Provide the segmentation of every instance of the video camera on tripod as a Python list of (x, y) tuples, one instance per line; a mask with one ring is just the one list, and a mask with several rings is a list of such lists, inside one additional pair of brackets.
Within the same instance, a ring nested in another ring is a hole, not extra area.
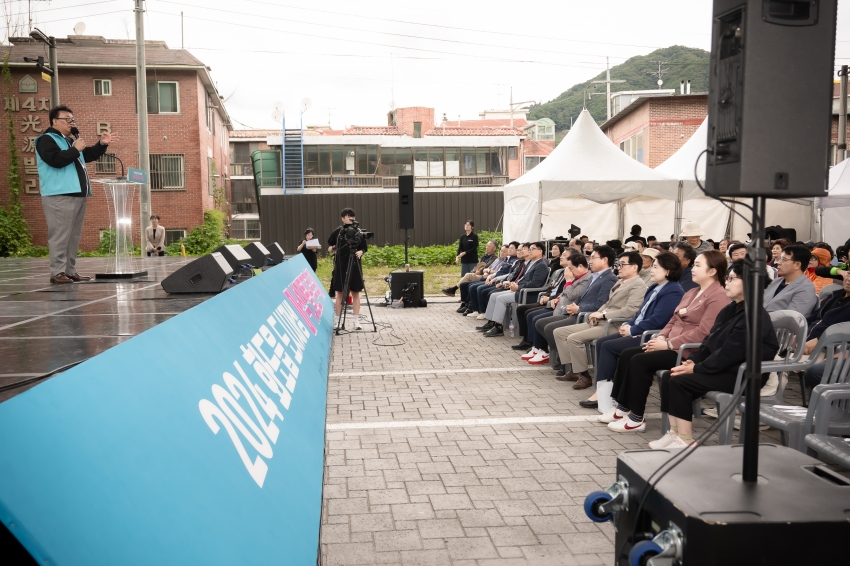
[(359, 222), (353, 221), (349, 224), (344, 224), (341, 228), (340, 235), (340, 239), (345, 242), (353, 249), (360, 245), (365, 240), (370, 240), (374, 238), (374, 233), (361, 230)]

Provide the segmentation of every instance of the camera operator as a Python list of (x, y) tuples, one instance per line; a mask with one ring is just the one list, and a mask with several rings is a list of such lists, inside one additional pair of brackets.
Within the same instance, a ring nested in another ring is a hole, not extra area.
[[(351, 248), (349, 243), (344, 237), (343, 232), (346, 225), (350, 225), (355, 222), (355, 211), (350, 208), (344, 208), (340, 214), (343, 225), (337, 228), (328, 238), (329, 252), (335, 252), (335, 256), (332, 281), (333, 289), (335, 293), (335, 314), (334, 327), (338, 327), (342, 309), (347, 298), (343, 296), (343, 290), (351, 256)], [(351, 270), (349, 284), (349, 289), (351, 293), (354, 318), (354, 330), (360, 330), (359, 318), (360, 308), (360, 293), (364, 287), (361, 269), (356, 264)], [(356, 245), (356, 251), (353, 256), (359, 264), (360, 259), (367, 250), (366, 238), (362, 237)]]

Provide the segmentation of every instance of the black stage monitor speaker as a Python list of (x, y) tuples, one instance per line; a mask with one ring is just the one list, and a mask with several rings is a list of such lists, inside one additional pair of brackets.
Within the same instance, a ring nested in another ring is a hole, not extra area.
[(285, 258), (285, 253), (282, 247), (276, 242), (265, 246), (269, 252), (271, 260), (277, 265), (283, 262)]
[(409, 288), (410, 304), (405, 306), (417, 307), (426, 305), (423, 301), (424, 297), (424, 271), (419, 270), (415, 271), (413, 270), (409, 272), (401, 271), (396, 271), (391, 273), (391, 296), (392, 300), (403, 299), (408, 285), (413, 285)]
[(825, 196), (831, 119), (837, 0), (714, 0), (712, 42), (710, 61), (708, 113), (708, 147), (705, 190), (712, 196), (783, 198)]
[(254, 265), (253, 261), (250, 255), (239, 245), (223, 245), (213, 251), (220, 253), (234, 271), (241, 270), (240, 266), (248, 264), (252, 265), (255, 267), (262, 267), (262, 264), (258, 265)]
[(270, 258), (270, 251), (259, 242), (252, 242), (245, 247), (244, 250), (250, 256), (252, 265), (256, 267), (264, 267)]
[(399, 222), (398, 229), (414, 229), (414, 177), (409, 175), (398, 177), (399, 192), (398, 211)]
[(214, 252), (201, 257), (182, 267), (164, 279), (161, 283), (162, 288), (168, 293), (218, 293), (226, 289), (230, 284), (230, 279), (233, 269), (225, 259), (221, 253)]

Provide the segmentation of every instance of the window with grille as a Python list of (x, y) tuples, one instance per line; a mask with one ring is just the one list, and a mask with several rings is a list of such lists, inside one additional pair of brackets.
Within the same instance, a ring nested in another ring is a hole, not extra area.
[(115, 155), (107, 152), (96, 160), (95, 172), (98, 174), (112, 174), (116, 173), (116, 162)]
[(185, 229), (166, 229), (165, 234), (165, 244), (166, 246), (170, 245), (174, 243), (179, 243), (181, 238), (185, 239), (186, 233)]
[(261, 237), (260, 221), (255, 219), (233, 219), (231, 230), (231, 234), (234, 239), (243, 240), (259, 240)]
[(94, 79), (94, 94), (97, 96), (111, 96), (111, 80), (103, 79)]
[(181, 190), (185, 189), (185, 181), (184, 158), (183, 154), (150, 154), (150, 180), (151, 190)]
[[(147, 81), (146, 87), (148, 114), (156, 114), (179, 113), (180, 109), (179, 104), (179, 89), (178, 82), (171, 81), (165, 82)], [(137, 97), (136, 89), (134, 89), (134, 97), (135, 111), (138, 112)]]

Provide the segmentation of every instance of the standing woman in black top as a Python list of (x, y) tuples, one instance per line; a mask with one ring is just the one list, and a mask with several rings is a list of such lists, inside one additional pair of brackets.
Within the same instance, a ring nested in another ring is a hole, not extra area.
[(317, 269), (317, 253), (321, 246), (315, 247), (308, 247), (306, 242), (315, 239), (314, 230), (311, 228), (307, 228), (304, 233), (304, 237), (296, 250), (302, 254), (315, 273)]
[(457, 252), (456, 263), (460, 263), (461, 267), (461, 277), (473, 271), (478, 262), (478, 236), (473, 231), (475, 223), (471, 220), (467, 220), (464, 226), (465, 232), (460, 238)]

